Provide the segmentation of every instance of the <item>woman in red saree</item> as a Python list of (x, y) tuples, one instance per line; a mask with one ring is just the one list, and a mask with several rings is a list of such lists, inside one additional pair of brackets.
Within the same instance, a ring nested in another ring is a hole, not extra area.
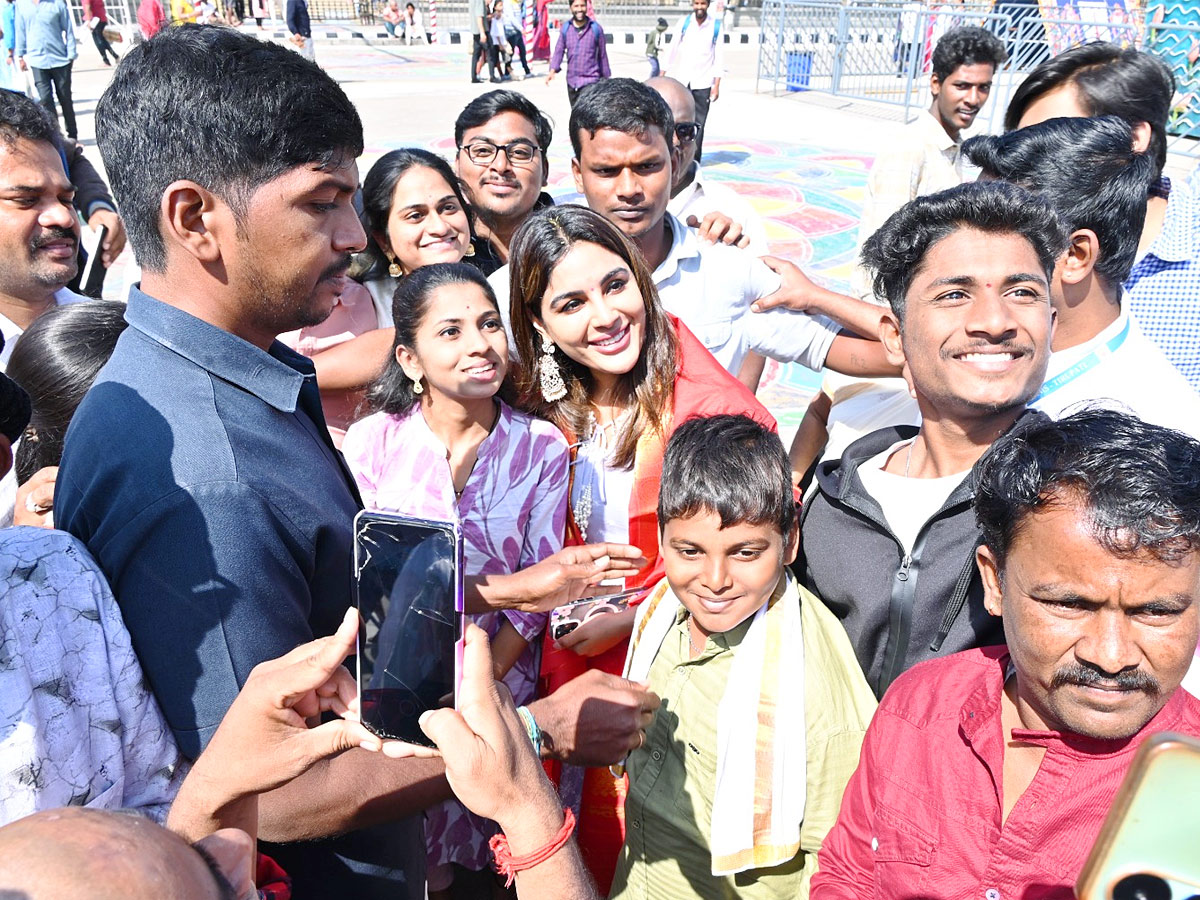
[[(692, 416), (740, 412), (775, 429), (777, 423), (747, 388), (728, 373), (678, 319), (665, 313), (643, 257), (614, 226), (598, 214), (576, 205), (542, 210), (520, 229), (511, 252), (511, 319), (516, 354), (524, 363), (516, 375), (521, 407), (557, 424), (572, 445), (572, 462), (568, 540), (619, 542), (637, 546), (649, 563), (625, 584), (625, 588), (652, 588), (663, 576), (656, 514), (664, 448), (675, 426)], [(579, 807), (578, 839), (583, 855), (603, 895), (607, 894), (624, 833), (625, 782), (605, 769), (574, 770), (564, 765), (556, 772), (565, 801)], [(590, 667), (621, 674), (634, 610), (590, 619), (556, 645), (548, 637), (542, 663), (542, 693), (549, 693)]]
[(536, 15), (537, 19), (533, 35), (531, 53), (533, 60), (549, 60), (551, 53), (549, 30), (549, 13), (548, 8), (551, 0), (536, 0)]

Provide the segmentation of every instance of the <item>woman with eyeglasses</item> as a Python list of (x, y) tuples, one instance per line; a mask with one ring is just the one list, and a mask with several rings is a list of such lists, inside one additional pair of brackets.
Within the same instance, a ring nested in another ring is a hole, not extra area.
[[(775, 420), (744, 386), (728, 373), (679, 320), (664, 311), (643, 257), (612, 223), (586, 208), (567, 205), (537, 212), (517, 233), (512, 250), (510, 308), (516, 355), (523, 361), (515, 376), (521, 408), (557, 425), (571, 445), (572, 465), (567, 524), (569, 542), (616, 541), (637, 546), (649, 564), (624, 582), (624, 589), (652, 588), (665, 574), (658, 542), (657, 504), (664, 449), (675, 426), (694, 415), (745, 414), (775, 430)], [(542, 671), (545, 690), (552, 691), (590, 667), (620, 674), (635, 610), (591, 618), (545, 649)], [(624, 782), (602, 768), (583, 771), (578, 840), (602, 894), (608, 891), (623, 836)], [(571, 784), (581, 773), (560, 772), (560, 790), (573, 802)]]

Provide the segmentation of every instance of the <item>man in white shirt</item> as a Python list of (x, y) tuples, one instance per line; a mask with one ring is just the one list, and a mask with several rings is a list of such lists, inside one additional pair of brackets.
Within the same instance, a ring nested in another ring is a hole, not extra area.
[[(932, 53), (930, 82), (931, 106), (904, 129), (898, 140), (876, 157), (868, 177), (867, 190), (859, 230), (859, 247), (899, 208), (916, 197), (937, 192), (961, 183), (963, 179), (960, 152), (961, 133), (971, 126), (989, 97), (995, 70), (1008, 58), (1003, 45), (994, 35), (981, 28), (971, 26), (951, 29), (939, 40)], [(873, 299), (869, 276), (860, 264), (852, 277), (854, 293), (863, 299)]]
[(723, 40), (721, 21), (708, 15), (710, 0), (692, 0), (692, 12), (679, 20), (668, 36), (668, 50), (661, 75), (669, 74), (690, 90), (694, 98), (698, 130), (695, 153), (696, 160), (701, 159), (704, 128), (710, 105), (719, 98), (720, 82), (723, 75)]
[(0, 99), (0, 329), (6, 345), (0, 353), (0, 371), (4, 370), (13, 346), (27, 327), (42, 314), (58, 304), (87, 299), (65, 289), (76, 274), (80, 228), (72, 203), (75, 190), (65, 172), (57, 127), (42, 107), (22, 95), (6, 92)]
[(1152, 156), (1133, 151), (1133, 128), (1118, 116), (1091, 118), (1058, 118), (999, 136), (974, 138), (964, 145), (964, 155), (982, 168), (982, 177), (1006, 180), (1045, 194), (1070, 233), (1070, 246), (1059, 260), (1051, 288), (1059, 319), (1045, 383), (1031, 406), (1057, 418), (1081, 403), (1094, 402), (1128, 411), (1153, 424), (1171, 427), (1200, 438), (1200, 396), (1157, 346), (1146, 337), (1123, 300), (1122, 285), (1131, 272), (1146, 213), (1146, 193), (1156, 174)]
[[(821, 294), (819, 305), (808, 305), (805, 313), (781, 308), (762, 313), (750, 313), (751, 304), (770, 295), (794, 293), (797, 280), (810, 284), (791, 263), (772, 259), (776, 272), (747, 252), (724, 244), (708, 245), (666, 211), (678, 158), (673, 146), (674, 120), (664, 100), (652, 88), (627, 78), (613, 78), (597, 83), (578, 98), (568, 125), (575, 154), (572, 169), (577, 187), (586, 197), (588, 206), (611, 221), (639, 248), (652, 270), (665, 309), (680, 318), (728, 371), (737, 375), (749, 350), (783, 362), (797, 361), (817, 370), (825, 365), (853, 374), (885, 374), (895, 372), (876, 337), (882, 312), (877, 306), (831, 293)], [(490, 278), (504, 311), (508, 306), (508, 272), (502, 268)], [(872, 340), (839, 331), (845, 327)]]
[(745, 246), (755, 257), (769, 253), (764, 222), (747, 199), (727, 185), (703, 179), (697, 156), (700, 126), (692, 92), (673, 77), (658, 76), (645, 82), (661, 95), (670, 108), (675, 122), (675, 142), (679, 155), (679, 165), (667, 210), (678, 220), (686, 223), (692, 215), (701, 220), (710, 212), (717, 211), (729, 217), (739, 224), (749, 243)]

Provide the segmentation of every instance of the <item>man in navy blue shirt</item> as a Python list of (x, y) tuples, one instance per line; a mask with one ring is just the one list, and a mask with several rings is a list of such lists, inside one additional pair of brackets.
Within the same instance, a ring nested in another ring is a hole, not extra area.
[[(97, 139), (144, 278), (129, 300), (127, 329), (72, 422), (56, 490), (56, 522), (86, 543), (111, 583), (148, 679), (185, 756), (198, 756), (254, 666), (335, 629), (351, 600), (351, 520), (360, 506), (354, 483), (326, 430), (312, 364), (274, 341), (277, 334), (323, 321), (344, 285), (351, 256), (366, 240), (353, 208), (363, 130), (355, 108), (331, 78), (289, 50), (218, 27), (184, 26), (166, 31), (127, 54), (97, 107)], [(394, 760), (356, 748), (326, 761), (297, 782), (262, 797), (259, 834), (270, 841), (315, 841), (270, 849), (294, 878), (294, 897), (419, 898), (425, 893), (420, 819), (405, 819), (448, 793), (435, 760)]]
[(302, 56), (307, 59), (315, 61), (315, 50), (311, 32), (310, 17), (306, 0), (287, 0), (286, 7), (286, 23), (291, 36), (291, 40), (297, 47)]

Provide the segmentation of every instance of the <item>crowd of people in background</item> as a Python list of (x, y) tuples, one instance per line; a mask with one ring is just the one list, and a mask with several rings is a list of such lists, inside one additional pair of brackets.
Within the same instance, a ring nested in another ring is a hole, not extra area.
[[(751, 202), (703, 175), (706, 116), (722, 94), (722, 25), (705, 0), (648, 35), (649, 81), (611, 77), (603, 30), (580, 0), (557, 36), (547, 82), (566, 68), (572, 177), (581, 202), (558, 204), (548, 194), (552, 121), (524, 94), (504, 87), (480, 93), (457, 114), (450, 160), (418, 146), (391, 150), (360, 174), (364, 124), (346, 93), (316, 64), (305, 0), (286, 4), (294, 50), (214, 23), (165, 28), (159, 5), (146, 40), (124, 54), (95, 110), (96, 136), (112, 191), (81, 155), (71, 105), (72, 29), (53, 0), (18, 8), (14, 58), (34, 68), (39, 100), (0, 90), (0, 584), (0, 891), (27, 897), (504, 898), (1069, 897), (1135, 751), (1162, 730), (1200, 737), (1200, 703), (1188, 690), (1200, 627), (1200, 184), (1164, 176), (1172, 74), (1151, 54), (1099, 42), (1069, 49), (1037, 66), (1011, 97), (1002, 134), (963, 138), (987, 102), (1006, 49), (984, 28), (950, 29), (932, 50), (929, 105), (871, 168), (851, 293), (821, 287), (791, 261), (767, 255), (766, 231)], [(384, 740), (359, 723), (358, 689), (347, 667), (360, 629), (352, 598), (352, 521), (364, 508), (461, 526), (467, 627), (458, 702), (420, 720), (434, 748)], [(529, 52), (507, 0), (471, 0), (471, 80), (501, 81)], [(756, 392), (768, 358), (826, 373), (789, 448)], [(90, 298), (80, 282), (81, 221), (106, 235), (95, 251), (109, 264), (129, 241), (143, 276), (123, 302)], [(624, 596), (612, 611), (550, 635), (548, 614), (598, 593)], [(388, 0), (382, 22), (396, 39), (425, 32), (417, 7)], [(89, 0), (94, 41), (106, 64), (103, 0)]]

